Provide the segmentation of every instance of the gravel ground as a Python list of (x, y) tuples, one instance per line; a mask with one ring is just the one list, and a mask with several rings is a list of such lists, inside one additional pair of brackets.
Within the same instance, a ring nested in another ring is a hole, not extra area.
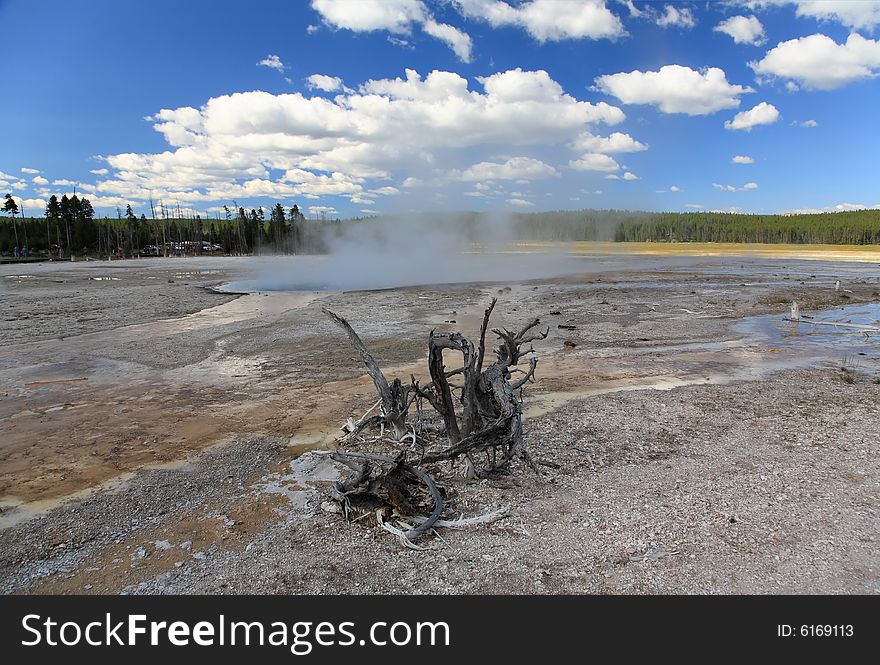
[[(0, 592), (18, 593), (876, 593), (879, 589), (877, 537), (880, 348), (860, 335), (791, 335), (777, 324), (793, 298), (808, 312), (878, 300), (876, 267), (846, 268), (845, 290), (833, 290), (836, 264), (757, 261), (741, 263), (709, 261), (672, 272), (607, 272), (518, 284), (438, 286), (355, 293), (250, 296), (234, 299), (201, 288), (236, 274), (235, 262), (117, 266), (119, 282), (87, 279), (107, 274), (108, 265), (47, 270), (36, 277), (5, 278), (0, 308), (67, 312), (72, 287), (100, 316), (77, 324), (60, 344), (47, 321), (25, 331), (19, 318), (0, 326), (1, 413), (8, 435), (0, 446), (0, 474), (7, 488), (0, 520)], [(536, 347), (542, 363), (527, 400), (526, 441), (545, 471), (540, 476), (520, 467), (503, 480), (467, 482), (447, 468), (434, 469), (456, 514), (472, 515), (510, 504), (512, 516), (489, 525), (441, 532), (420, 552), (405, 549), (390, 534), (363, 523), (350, 524), (320, 509), (325, 486), (338, 472), (318, 450), (343, 418), (372, 405), (371, 387), (354, 354), (317, 310), (324, 304), (350, 317), (384, 367), (402, 375), (422, 371), (423, 338), (430, 327), (474, 332), (488, 297), (499, 297), (498, 323), (511, 325), (536, 314), (552, 327), (548, 339)], [(54, 279), (75, 280), (77, 286), (53, 290)], [(25, 349), (39, 359), (14, 363)], [(168, 305), (141, 311), (155, 297)]]
[(62, 338), (191, 313), (229, 301), (233, 297), (190, 286), (216, 283), (219, 276), (236, 267), (240, 262), (235, 259), (215, 259), (209, 264), (197, 259), (176, 259), (172, 267), (164, 259), (151, 259), (71, 263), (13, 264), (0, 266), (0, 339), (7, 343), (20, 343)]

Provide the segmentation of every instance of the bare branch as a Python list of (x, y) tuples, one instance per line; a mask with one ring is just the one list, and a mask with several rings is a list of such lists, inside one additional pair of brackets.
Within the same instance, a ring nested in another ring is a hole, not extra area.
[[(508, 505), (499, 509), (476, 516), (468, 518), (461, 517), (455, 520), (448, 520), (440, 519), (435, 522), (435, 526), (439, 527), (455, 529), (464, 528), (475, 525), (484, 524), (488, 524), (510, 516), (512, 506)], [(430, 518), (419, 516), (414, 516), (413, 520), (418, 523), (422, 523)]]
[(481, 373), (485, 355), (485, 338), (489, 320), (492, 313), (497, 302), (497, 298), (492, 298), (490, 305), (486, 308), (480, 330), (480, 339), (478, 349), (478, 356), (476, 366), (477, 371)]
[(390, 399), (390, 388), (387, 380), (377, 363), (364, 344), (358, 335), (346, 320), (329, 309), (325, 307), (321, 309), (336, 324), (345, 331), (352, 344), (358, 352), (376, 386), (377, 391), (382, 399), (383, 403)]
[(532, 380), (537, 364), (537, 359), (531, 357), (529, 367), (525, 374), (522, 378), (515, 382), (511, 383), (511, 390), (516, 390), (523, 386), (526, 383)]
[(398, 439), (406, 435), (406, 410), (408, 406), (407, 393), (408, 389), (403, 386), (399, 379), (395, 379), (390, 385), (377, 363), (358, 335), (346, 320), (325, 307), (321, 310), (335, 323), (345, 331), (351, 342), (360, 355), (373, 381), (382, 404), (382, 409), (385, 423), (392, 426)]

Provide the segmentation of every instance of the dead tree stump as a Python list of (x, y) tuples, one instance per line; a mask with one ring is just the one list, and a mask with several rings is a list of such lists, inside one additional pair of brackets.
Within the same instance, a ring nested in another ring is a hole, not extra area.
[[(409, 439), (417, 454), (408, 462), (406, 448), (395, 458), (342, 451), (341, 455), (357, 456), (360, 465), (355, 475), (335, 488), (334, 497), (348, 511), (352, 497), (362, 502), (367, 495), (402, 514), (407, 510), (400, 485), (404, 477), (416, 477), (430, 489), (435, 502), (431, 524), (423, 520), (418, 530), (405, 532), (386, 527), (407, 541), (426, 532), (440, 516), (442, 502), (431, 478), (421, 468), (444, 461), (465, 460), (465, 474), (470, 477), (484, 477), (507, 472), (512, 461), (519, 458), (537, 473), (537, 468), (523, 440), (522, 403), (516, 392), (526, 383), (533, 380), (537, 365), (532, 342), (548, 337), (549, 329), (539, 331), (539, 319), (533, 319), (516, 331), (494, 328), (490, 331), (496, 336), (495, 360), (485, 368), (486, 338), (490, 318), (496, 304), (495, 298), (485, 310), (477, 346), (459, 332), (429, 332), (427, 361), (430, 383), (423, 386), (413, 375), (406, 385), (398, 377), (389, 382), (359, 336), (344, 318), (325, 308), (324, 313), (344, 331), (359, 354), (376, 388), (381, 413), (371, 416), (368, 411), (358, 422), (352, 421), (341, 443), (351, 441), (367, 429), (378, 427), (393, 432), (395, 442), (402, 443)], [(440, 427), (429, 427), (428, 418), (420, 407), (422, 398), (429, 402)], [(447, 369), (449, 355), (460, 356), (460, 362)], [(415, 418), (410, 417), (410, 409), (415, 401), (418, 407)], [(518, 368), (526, 356), (530, 356), (527, 369)], [(513, 372), (519, 372), (523, 375), (514, 381)], [(376, 467), (385, 468), (377, 474)]]

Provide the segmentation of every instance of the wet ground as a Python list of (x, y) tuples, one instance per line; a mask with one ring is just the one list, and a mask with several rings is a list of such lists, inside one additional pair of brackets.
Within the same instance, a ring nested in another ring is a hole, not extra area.
[[(742, 257), (591, 256), (581, 253), (551, 278), (351, 292), (265, 291), (243, 295), (216, 292), (215, 287), (255, 279), (245, 259), (173, 259), (0, 267), (0, 420), (4, 433), (0, 448), (0, 589), (10, 592), (229, 591), (566, 591), (570, 592), (877, 591), (876, 537), (878, 409), (880, 366), (880, 267), (860, 253), (858, 262)], [(319, 310), (326, 305), (351, 320), (389, 375), (424, 375), (424, 341), (430, 328), (474, 333), (490, 297), (499, 298), (495, 324), (513, 326), (535, 315), (550, 327), (549, 337), (535, 346), (540, 359), (537, 380), (526, 392), (526, 432), (532, 452), (550, 464), (538, 479), (519, 468), (508, 481), (469, 483), (453, 475), (444, 480), (462, 513), (511, 502), (516, 516), (475, 532), (449, 532), (428, 554), (402, 553), (392, 537), (320, 513), (320, 485), (334, 475), (308, 448), (326, 448), (344, 419), (373, 405), (372, 387), (353, 351)], [(728, 506), (742, 542), (735, 548), (698, 503)], [(368, 571), (377, 553), (397, 568), (403, 588)], [(816, 528), (833, 531), (830, 544), (799, 547)], [(779, 481), (789, 487), (760, 509), (753, 500)], [(788, 534), (777, 543), (765, 532), (771, 523)], [(792, 300), (800, 304), (801, 322), (788, 321)], [(812, 572), (799, 582), (795, 562)], [(694, 572), (701, 567), (716, 570), (714, 578)], [(476, 573), (489, 562), (495, 576)], [(673, 535), (646, 537), (653, 528)]]

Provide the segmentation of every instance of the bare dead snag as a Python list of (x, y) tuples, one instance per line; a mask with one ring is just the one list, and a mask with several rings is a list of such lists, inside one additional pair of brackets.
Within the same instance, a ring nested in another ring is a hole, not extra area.
[[(538, 362), (532, 355), (526, 370), (518, 367), (525, 357), (535, 353), (530, 343), (548, 337), (549, 327), (541, 332), (539, 319), (533, 319), (518, 330), (492, 329), (497, 339), (494, 362), (484, 369), (489, 321), (496, 303), (494, 298), (484, 312), (477, 347), (459, 332), (429, 332), (427, 365), (431, 383), (422, 387), (413, 375), (406, 386), (398, 379), (389, 382), (359, 337), (346, 320), (327, 309), (322, 310), (344, 330), (359, 353), (376, 387), (382, 412), (381, 416), (364, 415), (356, 424), (350, 420), (348, 439), (374, 425), (387, 425), (393, 428), (398, 443), (409, 437), (421, 456), (417, 463), (406, 463), (403, 450), (397, 457), (345, 452), (335, 453), (356, 471), (345, 482), (336, 486), (331, 494), (349, 516), (354, 503), (360, 511), (374, 510), (380, 525), (401, 538), (408, 547), (415, 547), (411, 541), (427, 532), (439, 520), (443, 507), (442, 497), (432, 478), (419, 467), (445, 461), (466, 460), (467, 474), (484, 476), (507, 471), (511, 460), (520, 459), (536, 472), (540, 473), (523, 441), (522, 406), (515, 392), (533, 380)], [(392, 509), (396, 515), (412, 515), (412, 491), (406, 488), (407, 478), (415, 479), (428, 488), (435, 506), (430, 518), (418, 520), (417, 525), (405, 531), (384, 521), (385, 511)], [(427, 400), (443, 425), (424, 419), (421, 399)], [(408, 421), (409, 408), (415, 399), (417, 414), (414, 424)], [(486, 464), (477, 469), (475, 457), (478, 453), (485, 454)], [(451, 354), (460, 360), (447, 369), (445, 354)], [(522, 372), (522, 377), (512, 381), (512, 372)]]
[(433, 390), (433, 396), (428, 398), (430, 402), (442, 417), (446, 427), (447, 436), (451, 444), (457, 443), (461, 439), (461, 435), (452, 394), (445, 368), (443, 354), (444, 349), (452, 349), (461, 352), (465, 360), (462, 367), (462, 372), (465, 376), (465, 384), (468, 380), (468, 376), (473, 370), (473, 345), (459, 333), (437, 333), (433, 330), (429, 333), (428, 346), (428, 367), (432, 382)]
[[(491, 449), (492, 464), (482, 472), (501, 471), (517, 455), (537, 470), (523, 444), (521, 404), (514, 393), (534, 377), (538, 359), (531, 357), (528, 368), (520, 379), (512, 381), (511, 373), (525, 356), (533, 353), (531, 342), (548, 337), (549, 329), (538, 331), (539, 319), (533, 319), (518, 330), (492, 329), (499, 342), (495, 349), (496, 361), (484, 369), (487, 330), (496, 302), (494, 298), (484, 312), (477, 348), (459, 332), (430, 332), (428, 339), (428, 368), (431, 384), (423, 388), (412, 376), (410, 385), (404, 385), (399, 379), (389, 382), (357, 334), (345, 319), (325, 308), (325, 313), (344, 330), (359, 353), (374, 383), (382, 405), (382, 417), (364, 418), (355, 425), (353, 432), (357, 433), (376, 423), (383, 423), (393, 427), (398, 442), (408, 436), (407, 417), (411, 402), (418, 397), (425, 398), (442, 420), (447, 441), (446, 449), (426, 452), (422, 463), (465, 457), (473, 464), (472, 453)], [(461, 355), (461, 365), (450, 371), (446, 368), (445, 351)], [(450, 378), (461, 376), (461, 385), (452, 386)]]
[[(354, 347), (359, 353), (374, 383), (381, 402), (383, 422), (392, 428), (397, 439), (401, 440), (408, 432), (406, 420), (410, 402), (410, 386), (404, 386), (399, 379), (395, 379), (390, 384), (360, 338), (347, 321), (327, 308), (322, 308), (323, 312), (335, 323), (345, 331)], [(362, 422), (362, 427), (355, 428), (359, 431), (375, 421)]]
[(497, 302), (497, 298), (492, 298), (490, 305), (486, 308), (480, 330), (480, 338), (478, 352), (477, 368), (481, 373), (485, 356), (485, 339), (489, 320), (492, 312)]

